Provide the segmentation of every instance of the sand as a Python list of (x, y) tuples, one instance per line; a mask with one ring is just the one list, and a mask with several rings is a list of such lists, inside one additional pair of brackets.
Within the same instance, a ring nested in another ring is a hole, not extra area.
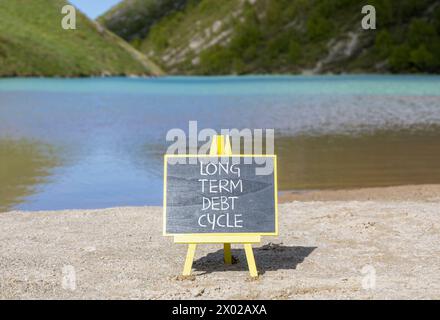
[(238, 263), (231, 266), (223, 265), (221, 245), (199, 245), (193, 268), (194, 279), (179, 280), (186, 252), (186, 245), (174, 244), (171, 238), (163, 237), (161, 233), (162, 219), (160, 207), (118, 208), (99, 210), (81, 210), (50, 212), (16, 212), (0, 213), (0, 299), (275, 299), (440, 299), (440, 186), (411, 186), (373, 189), (313, 192), (307, 195), (287, 194), (284, 200), (289, 202), (280, 205), (280, 237), (263, 237), (262, 245), (254, 245), (254, 251), (260, 275), (258, 280), (250, 280), (242, 246), (233, 246), (233, 255), (238, 258)]

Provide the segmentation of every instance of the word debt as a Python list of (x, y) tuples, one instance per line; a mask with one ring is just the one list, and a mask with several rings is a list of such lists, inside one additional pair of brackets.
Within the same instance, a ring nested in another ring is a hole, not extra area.
[(222, 196), (218, 197), (203, 197), (203, 201), (202, 210), (203, 211), (210, 209), (216, 211), (220, 210), (222, 211), (231, 209), (232, 210), (236, 209), (235, 208), (235, 201), (239, 198), (236, 196)]
[(242, 214), (220, 213), (222, 214), (211, 213), (201, 214), (198, 219), (198, 223), (200, 227), (206, 228), (210, 228), (214, 231), (217, 227), (224, 228), (241, 228), (243, 227), (241, 218)]

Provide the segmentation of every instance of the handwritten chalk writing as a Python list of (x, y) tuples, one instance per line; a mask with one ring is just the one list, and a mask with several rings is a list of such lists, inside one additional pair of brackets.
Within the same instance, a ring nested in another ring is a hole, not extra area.
[(226, 174), (227, 175), (231, 174), (240, 177), (240, 169), (236, 164), (224, 163), (218, 162), (220, 163), (214, 163), (210, 162), (206, 164), (200, 162), (200, 174), (203, 176), (207, 176), (222, 175), (222, 173)]
[[(202, 198), (202, 212), (198, 219), (199, 226), (205, 228), (210, 228), (215, 231), (216, 227), (225, 228), (242, 228), (241, 214), (234, 214), (230, 211), (235, 211), (238, 196), (228, 196), (220, 194), (236, 194), (243, 192), (243, 181), (239, 179), (241, 174), (240, 167), (233, 163), (213, 162), (206, 163), (200, 162), (200, 175), (207, 178), (197, 179), (200, 183), (201, 191), (204, 196)], [(206, 196), (206, 194), (219, 194), (214, 196)], [(220, 213), (211, 212), (213, 211), (220, 211)], [(211, 211), (208, 213), (203, 213), (205, 211)], [(228, 178), (221, 178), (226, 176)]]
[(235, 181), (233, 180), (223, 179), (219, 180), (215, 179), (198, 179), (199, 182), (201, 182), (201, 189), (202, 193), (208, 192), (211, 193), (221, 193), (224, 191), (228, 193), (232, 193), (238, 189), (242, 192), (243, 192), (243, 185), (242, 180)]
[(229, 213), (218, 214), (212, 213), (201, 214), (198, 220), (199, 226), (204, 227), (211, 227), (214, 231), (216, 226), (224, 228), (242, 228), (243, 221), (238, 219), (243, 215), (237, 214), (232, 215)]
[(232, 210), (236, 209), (235, 208), (235, 200), (239, 198), (236, 196), (228, 196), (230, 197), (225, 196), (222, 196), (218, 197), (203, 197), (203, 201), (202, 210), (203, 211), (210, 209), (216, 211), (220, 210), (222, 211), (231, 209)]

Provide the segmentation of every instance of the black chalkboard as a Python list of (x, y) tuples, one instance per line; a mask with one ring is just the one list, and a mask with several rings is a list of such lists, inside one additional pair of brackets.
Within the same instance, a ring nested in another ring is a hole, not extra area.
[(224, 157), (212, 156), (192, 157), (166, 156), (165, 160), (164, 195), (164, 235), (183, 234), (202, 234), (207, 233), (220, 234), (243, 233), (270, 234), (277, 235), (276, 172), (276, 156), (236, 156)]

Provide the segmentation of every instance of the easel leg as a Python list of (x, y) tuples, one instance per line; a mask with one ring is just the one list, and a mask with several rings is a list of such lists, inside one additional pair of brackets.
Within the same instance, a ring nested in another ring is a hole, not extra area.
[(246, 255), (248, 265), (250, 273), (250, 276), (254, 278), (259, 276), (258, 275), (258, 274), (254, 257), (253, 252), (252, 245), (250, 244), (244, 244), (244, 247)]
[(192, 266), (196, 248), (196, 244), (189, 244), (186, 258), (183, 272), (183, 276), (188, 276), (191, 274)]
[(225, 264), (232, 264), (231, 246), (231, 244), (229, 243), (224, 243), (224, 260)]

